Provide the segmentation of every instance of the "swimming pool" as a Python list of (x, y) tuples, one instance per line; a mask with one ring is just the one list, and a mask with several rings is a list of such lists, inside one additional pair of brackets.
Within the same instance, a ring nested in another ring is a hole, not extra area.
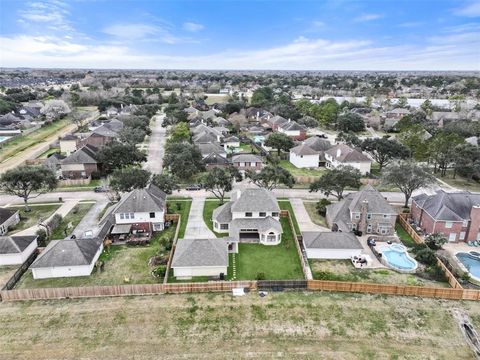
[(397, 244), (390, 245), (384, 245), (380, 248), (383, 258), (385, 259), (386, 265), (396, 270), (406, 272), (410, 272), (416, 269), (418, 265), (416, 261), (408, 255), (406, 249), (403, 245)]
[(471, 276), (477, 278), (475, 279), (480, 279), (480, 257), (471, 254), (471, 253), (460, 252), (455, 255), (456, 257), (466, 269), (470, 274)]
[(0, 136), (0, 143), (1, 143), (11, 138), (9, 137), (11, 136)]

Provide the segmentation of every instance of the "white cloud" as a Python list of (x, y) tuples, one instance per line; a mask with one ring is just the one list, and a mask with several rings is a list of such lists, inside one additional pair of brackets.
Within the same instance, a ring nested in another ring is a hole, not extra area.
[(417, 21), (413, 22), (405, 22), (397, 25), (397, 27), (404, 28), (413, 28), (418, 27), (425, 24), (424, 22), (420, 21)]
[(191, 32), (197, 32), (203, 29), (204, 29), (204, 25), (198, 23), (190, 22), (185, 22), (183, 25), (184, 30)]
[(18, 13), (18, 22), (22, 24), (23, 26), (33, 28), (38, 27), (42, 30), (48, 29), (60, 32), (73, 32), (74, 30), (72, 24), (68, 18), (70, 14), (68, 7), (64, 2), (55, 0), (46, 0), (48, 1), (31, 2), (27, 2), (25, 8)]
[(370, 13), (368, 14), (363, 14), (359, 16), (354, 19), (355, 22), (367, 22), (376, 20), (384, 17), (384, 15), (382, 14), (374, 13)]
[(163, 31), (160, 27), (152, 25), (146, 24), (113, 24), (108, 26), (103, 29), (103, 32), (109, 35), (126, 40), (135, 40), (144, 39), (152, 36), (157, 35)]
[(469, 17), (480, 17), (480, 2), (479, 0), (475, 0), (467, 3), (467, 4), (460, 8), (455, 9), (453, 12), (455, 15)]

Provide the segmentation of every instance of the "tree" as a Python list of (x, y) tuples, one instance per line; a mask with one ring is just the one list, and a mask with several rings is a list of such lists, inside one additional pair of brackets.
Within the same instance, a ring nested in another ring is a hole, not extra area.
[(404, 108), (408, 106), (408, 99), (405, 97), (403, 96), (399, 98), (396, 104), (396, 107), (403, 108)]
[(166, 174), (155, 174), (152, 179), (152, 183), (167, 194), (172, 194), (173, 190), (178, 190), (179, 188), (178, 182), (175, 176), (170, 175)]
[(360, 147), (362, 143), (362, 140), (356, 135), (352, 133), (349, 133), (339, 132), (335, 140), (337, 142), (343, 142), (349, 146), (358, 147)]
[(143, 130), (138, 128), (124, 127), (119, 133), (119, 139), (121, 142), (135, 145), (143, 142), (147, 133)]
[(326, 216), (326, 211), (327, 206), (331, 204), (331, 201), (326, 198), (322, 198), (322, 199), (318, 201), (316, 205), (316, 209), (319, 215), (324, 216)]
[(349, 166), (343, 166), (330, 170), (320, 177), (320, 178), (310, 185), (310, 192), (322, 191), (326, 196), (334, 195), (339, 201), (343, 198), (343, 192), (347, 187), (357, 189), (361, 186), (361, 174), (359, 170)]
[(260, 187), (268, 190), (272, 190), (276, 188), (279, 184), (283, 184), (290, 188), (292, 188), (295, 183), (295, 180), (291, 174), (285, 169), (277, 165), (268, 165), (262, 169), (259, 173), (251, 170), (247, 170), (245, 175), (251, 182)]
[(425, 243), (430, 249), (435, 250), (441, 249), (443, 244), (447, 243), (447, 239), (444, 234), (440, 233), (435, 233), (428, 235), (425, 239)]
[(282, 133), (277, 132), (270, 134), (265, 142), (265, 146), (271, 147), (277, 149), (278, 155), (279, 157), (282, 150), (288, 152), (294, 145), (293, 140), (289, 137)]
[(46, 119), (53, 121), (59, 119), (63, 117), (71, 112), (71, 110), (64, 100), (50, 100), (45, 103), (45, 105), (40, 109), (41, 114), (45, 115)]
[(180, 123), (176, 125), (169, 131), (169, 136), (168, 141), (171, 142), (190, 142), (191, 136), (191, 132), (187, 124), (185, 123)]
[(105, 145), (98, 153), (98, 160), (103, 166), (104, 170), (108, 173), (116, 169), (120, 169), (132, 166), (137, 166), (141, 163), (146, 161), (146, 155), (138, 150), (134, 144), (126, 143), (126, 144), (116, 141), (112, 141)]
[(318, 121), (314, 118), (310, 116), (306, 115), (308, 116), (304, 116), (296, 121), (301, 125), (303, 125), (308, 128), (314, 128), (318, 126)]
[(461, 137), (456, 134), (448, 134), (444, 132), (439, 132), (432, 138), (429, 144), (429, 149), (430, 158), (434, 161), (435, 169), (435, 173), (439, 168), (441, 177), (446, 176), (447, 169), (453, 164), (455, 157), (455, 147), (465, 142)]
[(150, 180), (151, 174), (149, 171), (138, 168), (126, 168), (124, 169), (116, 169), (113, 173), (110, 180), (110, 184), (111, 188), (118, 192), (128, 192), (134, 189), (138, 189), (145, 188)]
[(473, 179), (480, 174), (480, 150), (478, 147), (471, 144), (466, 143), (456, 146), (455, 151), (454, 160), (454, 173), (453, 177), (455, 178), (457, 173), (462, 176), (468, 179)]
[(206, 190), (212, 193), (220, 202), (220, 204), (224, 204), (224, 198), (226, 193), (232, 190), (233, 186), (233, 180), (241, 181), (242, 177), (240, 173), (237, 168), (233, 167), (223, 168), (215, 167), (206, 174), (202, 179), (202, 184)]
[(400, 190), (405, 196), (405, 200), (404, 207), (408, 207), (409, 200), (413, 192), (418, 189), (431, 185), (435, 182), (435, 178), (420, 166), (414, 162), (405, 160), (390, 164), (384, 170), (382, 178), (382, 182), (387, 185), (392, 185), (400, 189)]
[(251, 106), (256, 107), (267, 108), (273, 103), (274, 97), (273, 90), (269, 87), (263, 87), (254, 91), (252, 95), (251, 102)]
[(188, 143), (171, 143), (166, 145), (164, 160), (164, 167), (165, 167), (170, 169), (170, 173), (176, 176), (180, 179), (190, 179), (191, 177), (204, 169), (202, 162), (202, 155), (197, 147)]
[[(54, 171), (44, 166), (21, 166), (16, 168), (8, 170), (0, 177), (0, 187), (5, 193), (21, 197), (24, 201), (25, 207), (25, 211), (31, 211), (28, 205), (28, 201), (30, 198), (34, 198), (44, 193), (55, 189), (58, 181)], [(38, 194), (32, 197), (32, 193), (36, 193)]]
[(385, 137), (381, 138), (368, 138), (363, 141), (361, 145), (362, 150), (363, 150), (370, 154), (375, 161), (379, 164), (379, 170), (381, 171), (383, 167), (390, 163), (394, 159), (406, 159), (409, 155), (409, 149), (402, 144), (394, 140), (391, 140)]
[(421, 108), (426, 114), (430, 116), (432, 114), (433, 110), (433, 106), (430, 100), (428, 99), (427, 99), (422, 103)]
[(336, 126), (337, 130), (345, 132), (360, 132), (365, 130), (365, 124), (363, 118), (359, 114), (348, 112), (348, 113), (340, 115), (338, 118)]
[(429, 154), (428, 150), (429, 144), (429, 138), (431, 135), (419, 124), (415, 124), (408, 127), (405, 127), (402, 131), (397, 137), (398, 141), (409, 148), (410, 156), (419, 161), (427, 161)]

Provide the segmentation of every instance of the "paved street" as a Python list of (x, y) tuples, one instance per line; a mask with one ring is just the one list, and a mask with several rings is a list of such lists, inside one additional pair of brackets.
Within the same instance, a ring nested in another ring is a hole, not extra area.
[(302, 199), (298, 198), (290, 198), (290, 202), (291, 204), (301, 232), (308, 231), (330, 231), (329, 229), (315, 224), (312, 221), (305, 207)]
[(195, 239), (216, 238), (215, 234), (207, 227), (203, 219), (203, 211), (205, 202), (205, 198), (194, 198), (191, 207), (188, 221), (186, 229), (184, 238)]
[(166, 140), (166, 129), (162, 125), (163, 119), (165, 115), (164, 114), (160, 115), (156, 115), (154, 125), (152, 128), (152, 132), (149, 143), (147, 161), (144, 165), (144, 169), (151, 171), (152, 173), (159, 174), (162, 172), (163, 164), (164, 148)]

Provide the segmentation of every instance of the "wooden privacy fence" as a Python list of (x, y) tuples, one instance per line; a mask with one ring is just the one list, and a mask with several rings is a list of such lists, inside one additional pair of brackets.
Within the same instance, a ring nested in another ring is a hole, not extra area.
[(172, 245), (166, 267), (166, 271), (163, 282), (165, 285), (168, 281), (168, 280), (171, 264), (176, 247), (176, 246), (178, 239), (179, 232), (181, 225), (181, 216), (178, 214), (169, 214), (172, 215), (178, 215), (176, 219), (171, 221), (176, 221), (176, 229), (173, 241), (172, 240)]
[(237, 281), (233, 282), (219, 281), (218, 282), (196, 283), (147, 284), (118, 285), (106, 286), (76, 287), (54, 288), (21, 289), (13, 290), (4, 290), (0, 291), (2, 301), (34, 300), (57, 299), (100, 297), (126, 296), (137, 295), (151, 295), (171, 293), (190, 293), (213, 292), (228, 292), (235, 288), (248, 288), (252, 290), (256, 289), (256, 281)]
[[(415, 243), (420, 244), (424, 244), (423, 238), (418, 234), (416, 232), (411, 225), (407, 221), (408, 214), (401, 214), (398, 216), (398, 220), (403, 229), (411, 236)], [(442, 270), (448, 282), (452, 288), (457, 289), (461, 289), (463, 288), (456, 278), (443, 262), (437, 257), (437, 264)]]

